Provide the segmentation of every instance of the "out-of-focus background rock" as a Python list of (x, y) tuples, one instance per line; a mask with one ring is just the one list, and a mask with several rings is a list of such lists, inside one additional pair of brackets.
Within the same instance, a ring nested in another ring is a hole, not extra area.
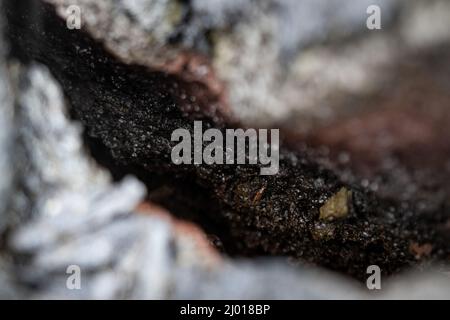
[[(147, 65), (175, 72), (183, 65), (183, 54), (194, 52), (208, 57), (211, 63), (193, 68), (189, 71), (207, 79), (212, 67), (216, 76), (225, 83), (230, 107), (239, 118), (247, 123), (266, 125), (278, 120), (289, 118), (294, 114), (301, 131), (306, 131), (339, 115), (356, 111), (346, 105), (355, 97), (378, 89), (392, 76), (388, 70), (407, 54), (416, 50), (448, 43), (450, 36), (450, 4), (444, 0), (421, 1), (385, 0), (364, 0), (360, 1), (344, 0), (269, 0), (257, 1), (235, 0), (192, 0), (189, 4), (173, 0), (148, 1), (144, 0), (121, 1), (65, 0), (45, 0), (56, 6), (61, 16), (67, 16), (67, 6), (74, 4), (79, 6), (84, 13), (83, 26), (92, 35), (123, 60)], [(366, 28), (367, 8), (371, 5), (377, 5), (381, 8), (382, 30), (371, 31)]]
[[(108, 172), (97, 165), (84, 148), (80, 125), (69, 119), (63, 94), (57, 82), (42, 65), (25, 66), (6, 57), (6, 41), (0, 41), (0, 234), (0, 298), (235, 298), (450, 298), (449, 279), (441, 274), (414, 274), (388, 280), (380, 293), (372, 294), (354, 281), (322, 270), (294, 268), (278, 261), (231, 261), (216, 252), (198, 227), (172, 218), (168, 212), (144, 201), (146, 191), (144, 185), (131, 176), (120, 182), (113, 182)], [(75, 4), (82, 8), (83, 28), (121, 60), (200, 79), (217, 90), (216, 81), (224, 84), (228, 106), (238, 119), (246, 123), (266, 124), (293, 118), (292, 127), (300, 126), (301, 133), (322, 126), (354, 109), (345, 106), (354, 98), (374, 92), (382, 87), (383, 82), (396, 75), (389, 73), (402, 57), (448, 43), (450, 39), (450, 3), (446, 1), (341, 1), (288, 0), (284, 1), (194, 0), (188, 4), (171, 0), (96, 1), (90, 0), (44, 0), (56, 7), (61, 16), (65, 17), (67, 6)], [(369, 4), (379, 4), (382, 9), (383, 32), (365, 30), (366, 9)], [(81, 267), (81, 290), (69, 290), (66, 285), (69, 265)], [(193, 54), (207, 58), (208, 63), (189, 65), (185, 57)]]

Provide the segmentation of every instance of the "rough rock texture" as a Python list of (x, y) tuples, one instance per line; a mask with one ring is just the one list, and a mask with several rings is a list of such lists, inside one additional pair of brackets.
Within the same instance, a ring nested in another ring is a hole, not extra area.
[(380, 291), (368, 291), (355, 283), (334, 274), (325, 273), (321, 270), (299, 269), (295, 272), (285, 265), (263, 260), (256, 263), (250, 263), (246, 261), (241, 261), (217, 270), (212, 275), (198, 272), (198, 270), (189, 274), (181, 273), (181, 277), (177, 277), (177, 297), (184, 299), (195, 297), (202, 299), (345, 299), (449, 299), (449, 277), (444, 275), (435, 273), (410, 273), (383, 283)]
[[(448, 263), (447, 218), (445, 202), (434, 201), (430, 210), (417, 210), (416, 205), (395, 197), (387, 199), (374, 191), (369, 182), (358, 185), (351, 179), (345, 179), (340, 168), (323, 169), (312, 151), (282, 149), (281, 172), (278, 177), (259, 177), (259, 167), (232, 166), (218, 167), (177, 167), (170, 163), (170, 134), (174, 128), (184, 127), (192, 130), (192, 119), (203, 119), (206, 126), (236, 125), (230, 111), (237, 111), (237, 118), (244, 123), (259, 122), (252, 115), (283, 117), (291, 108), (305, 109), (313, 119), (315, 111), (299, 101), (311, 84), (311, 96), (317, 96), (322, 106), (343, 84), (342, 95), (353, 91), (366, 95), (366, 86), (354, 88), (354, 84), (374, 85), (371, 71), (399, 60), (394, 54), (397, 39), (408, 39), (407, 56), (418, 47), (429, 48), (446, 42), (445, 22), (420, 27), (414, 36), (403, 25), (420, 26), (423, 16), (446, 17), (445, 2), (435, 1), (428, 7), (418, 0), (393, 28), (378, 39), (359, 38), (355, 31), (364, 20), (357, 13), (366, 7), (360, 5), (336, 15), (336, 21), (326, 20), (330, 15), (324, 1), (255, 2), (252, 6), (240, 1), (194, 1), (189, 5), (175, 1), (77, 1), (82, 6), (84, 30), (68, 30), (65, 26), (65, 7), (69, 1), (34, 1), (33, 10), (20, 11), (28, 2), (8, 3), (8, 32), (13, 54), (26, 64), (35, 59), (46, 64), (56, 81), (43, 66), (21, 65), (19, 90), (17, 94), (20, 160), (15, 166), (21, 170), (13, 214), (22, 216), (21, 222), (5, 237), (7, 245), (0, 252), (0, 281), (7, 297), (74, 298), (373, 298), (355, 282), (324, 271), (313, 270), (300, 266), (296, 269), (280, 263), (230, 261), (219, 257), (208, 245), (202, 230), (172, 218), (162, 209), (144, 201), (144, 185), (132, 177), (122, 179), (128, 172), (137, 176), (151, 189), (147, 200), (158, 202), (177, 214), (201, 223), (219, 248), (234, 255), (288, 255), (303, 263), (317, 264), (364, 279), (367, 264), (381, 264), (384, 275), (437, 259)], [(410, 278), (389, 281), (379, 297), (391, 298), (449, 297), (448, 278), (438, 274), (426, 275), (413, 273), (422, 291), (412, 291)], [(351, 197), (338, 202), (346, 213), (336, 220), (320, 219), (319, 209), (343, 187), (350, 189)], [(288, 16), (296, 12), (314, 12), (300, 33), (285, 39), (275, 31), (288, 29), (300, 21)], [(83, 271), (82, 290), (67, 290), (65, 269), (71, 264), (79, 265)], [(345, 122), (339, 122), (343, 127), (327, 135), (317, 131), (318, 140), (337, 145), (348, 136)], [(111, 170), (117, 183), (86, 154), (84, 141), (96, 159)], [(86, 127), (85, 140), (81, 140), (81, 126), (68, 119), (67, 111)], [(388, 16), (402, 1), (383, 2)], [(300, 115), (295, 121), (316, 128), (316, 123)], [(368, 59), (375, 48), (382, 48), (379, 60)], [(436, 118), (442, 118), (442, 100), (437, 99)], [(392, 136), (415, 136), (415, 131), (405, 133), (401, 130)], [(345, 41), (335, 52), (332, 39)], [(331, 31), (338, 27), (344, 32), (333, 37)], [(341, 2), (331, 1), (332, 9), (341, 8)], [(448, 80), (441, 74), (439, 83), (444, 87)], [(436, 34), (433, 41), (424, 42), (432, 32)], [(333, 72), (317, 72), (331, 65)], [(425, 64), (431, 75), (440, 74)], [(440, 160), (449, 154), (442, 148)], [(311, 81), (310, 74), (317, 75), (317, 82)]]

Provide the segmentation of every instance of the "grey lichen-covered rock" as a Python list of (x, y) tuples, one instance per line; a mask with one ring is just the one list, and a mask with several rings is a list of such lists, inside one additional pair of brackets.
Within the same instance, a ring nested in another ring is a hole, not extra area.
[(266, 260), (258, 261), (240, 261), (233, 264), (227, 264), (208, 274), (203, 273), (191, 269), (189, 274), (185, 270), (176, 274), (177, 283), (175, 297), (181, 299), (188, 299), (193, 297), (201, 299), (317, 299), (354, 299), (368, 297), (366, 292), (360, 289), (357, 283), (328, 272), (316, 269), (304, 268), (297, 270), (275, 261)]
[(296, 270), (283, 264), (272, 260), (262, 260), (258, 261), (238, 261), (233, 264), (227, 264), (209, 273), (201, 272), (197, 270), (182, 270), (176, 274), (175, 297), (181, 299), (197, 298), (202, 299), (450, 299), (450, 277), (437, 273), (428, 272), (423, 274), (413, 273), (400, 276), (393, 279), (386, 279), (381, 277), (381, 290), (367, 290), (360, 284), (335, 274), (318, 269), (308, 268), (301, 268)]
[[(59, 265), (49, 248), (59, 252), (58, 259), (64, 260), (67, 251), (63, 250), (75, 235), (88, 227), (94, 230), (116, 216), (131, 211), (144, 193), (144, 187), (134, 180), (129, 179), (116, 189), (110, 185), (109, 176), (98, 168), (83, 155), (81, 135), (81, 128), (77, 125), (70, 125), (65, 114), (65, 103), (61, 90), (46, 70), (39, 67), (31, 67), (22, 74), (18, 102), (20, 106), (19, 118), (20, 140), (23, 144), (21, 168), (26, 168), (22, 173), (21, 179), (23, 191), (27, 196), (20, 200), (28, 205), (17, 205), (19, 210), (28, 210), (27, 218), (31, 219), (29, 224), (23, 223), (15, 232), (10, 244), (14, 252), (33, 252), (33, 259), (39, 266), (38, 270), (44, 273)], [(94, 264), (103, 257), (97, 253), (85, 256), (86, 263)], [(54, 248), (55, 244), (59, 244), (62, 248)], [(92, 211), (98, 213), (93, 216)], [(40, 258), (40, 254), (47, 258)]]
[[(163, 225), (152, 224), (151, 219), (132, 215), (133, 211), (145, 193), (145, 187), (134, 178), (127, 178), (119, 184), (113, 185), (108, 174), (92, 162), (86, 155), (82, 145), (81, 129), (78, 125), (70, 123), (66, 115), (65, 103), (60, 87), (46, 70), (38, 66), (31, 66), (22, 76), (19, 96), (21, 139), (23, 145), (27, 171), (23, 173), (22, 179), (25, 192), (28, 196), (29, 221), (16, 228), (10, 240), (10, 246), (13, 253), (28, 253), (32, 259), (20, 267), (19, 277), (24, 283), (44, 285), (45, 289), (40, 292), (31, 294), (36, 297), (68, 297), (72, 294), (76, 296), (107, 298), (120, 297), (116, 291), (97, 292), (103, 287), (94, 284), (110, 272), (117, 273), (115, 278), (116, 286), (123, 289), (132, 276), (123, 276), (122, 273), (131, 272), (139, 263), (130, 265), (124, 262), (130, 259), (146, 259), (145, 248), (151, 244), (154, 250), (161, 253), (161, 264), (164, 251), (157, 251), (158, 241), (168, 235)], [(93, 271), (92, 279), (85, 279), (86, 286), (80, 291), (71, 291), (66, 288), (66, 268), (71, 265), (78, 265), (84, 272)], [(147, 234), (153, 225), (156, 230)]]
[(5, 256), (0, 255), (0, 300), (13, 299), (17, 299), (23, 297), (24, 293), (21, 287), (14, 282), (15, 279), (12, 277), (13, 273), (13, 267), (9, 260)]
[[(128, 177), (119, 183), (113, 183), (109, 174), (90, 159), (83, 148), (80, 125), (70, 122), (66, 114), (66, 104), (60, 87), (47, 70), (39, 64), (21, 68), (20, 89), (18, 93), (20, 141), (22, 145), (22, 166), (20, 192), (28, 196), (16, 197), (16, 209), (28, 211), (20, 225), (15, 227), (9, 238), (8, 251), (10, 255), (25, 255), (29, 257), (18, 265), (9, 264), (9, 277), (16, 277), (25, 297), (40, 298), (97, 298), (102, 299), (125, 298), (168, 298), (171, 283), (171, 271), (178, 266), (208, 265), (207, 259), (202, 258), (195, 250), (194, 238), (176, 236), (173, 225), (165, 219), (137, 214), (135, 210), (145, 194), (145, 187), (133, 177)], [(81, 290), (69, 290), (66, 284), (68, 267), (73, 265), (81, 269)], [(37, 291), (30, 288), (37, 287), (41, 288)]]

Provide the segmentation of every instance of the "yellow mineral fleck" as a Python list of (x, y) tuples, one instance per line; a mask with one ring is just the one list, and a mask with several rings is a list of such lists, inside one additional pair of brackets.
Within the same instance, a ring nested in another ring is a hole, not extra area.
[(344, 187), (342, 187), (339, 191), (326, 201), (326, 203), (319, 209), (320, 213), (319, 218), (322, 220), (328, 220), (334, 218), (343, 218), (347, 216), (349, 211), (349, 202), (351, 198), (351, 192)]

